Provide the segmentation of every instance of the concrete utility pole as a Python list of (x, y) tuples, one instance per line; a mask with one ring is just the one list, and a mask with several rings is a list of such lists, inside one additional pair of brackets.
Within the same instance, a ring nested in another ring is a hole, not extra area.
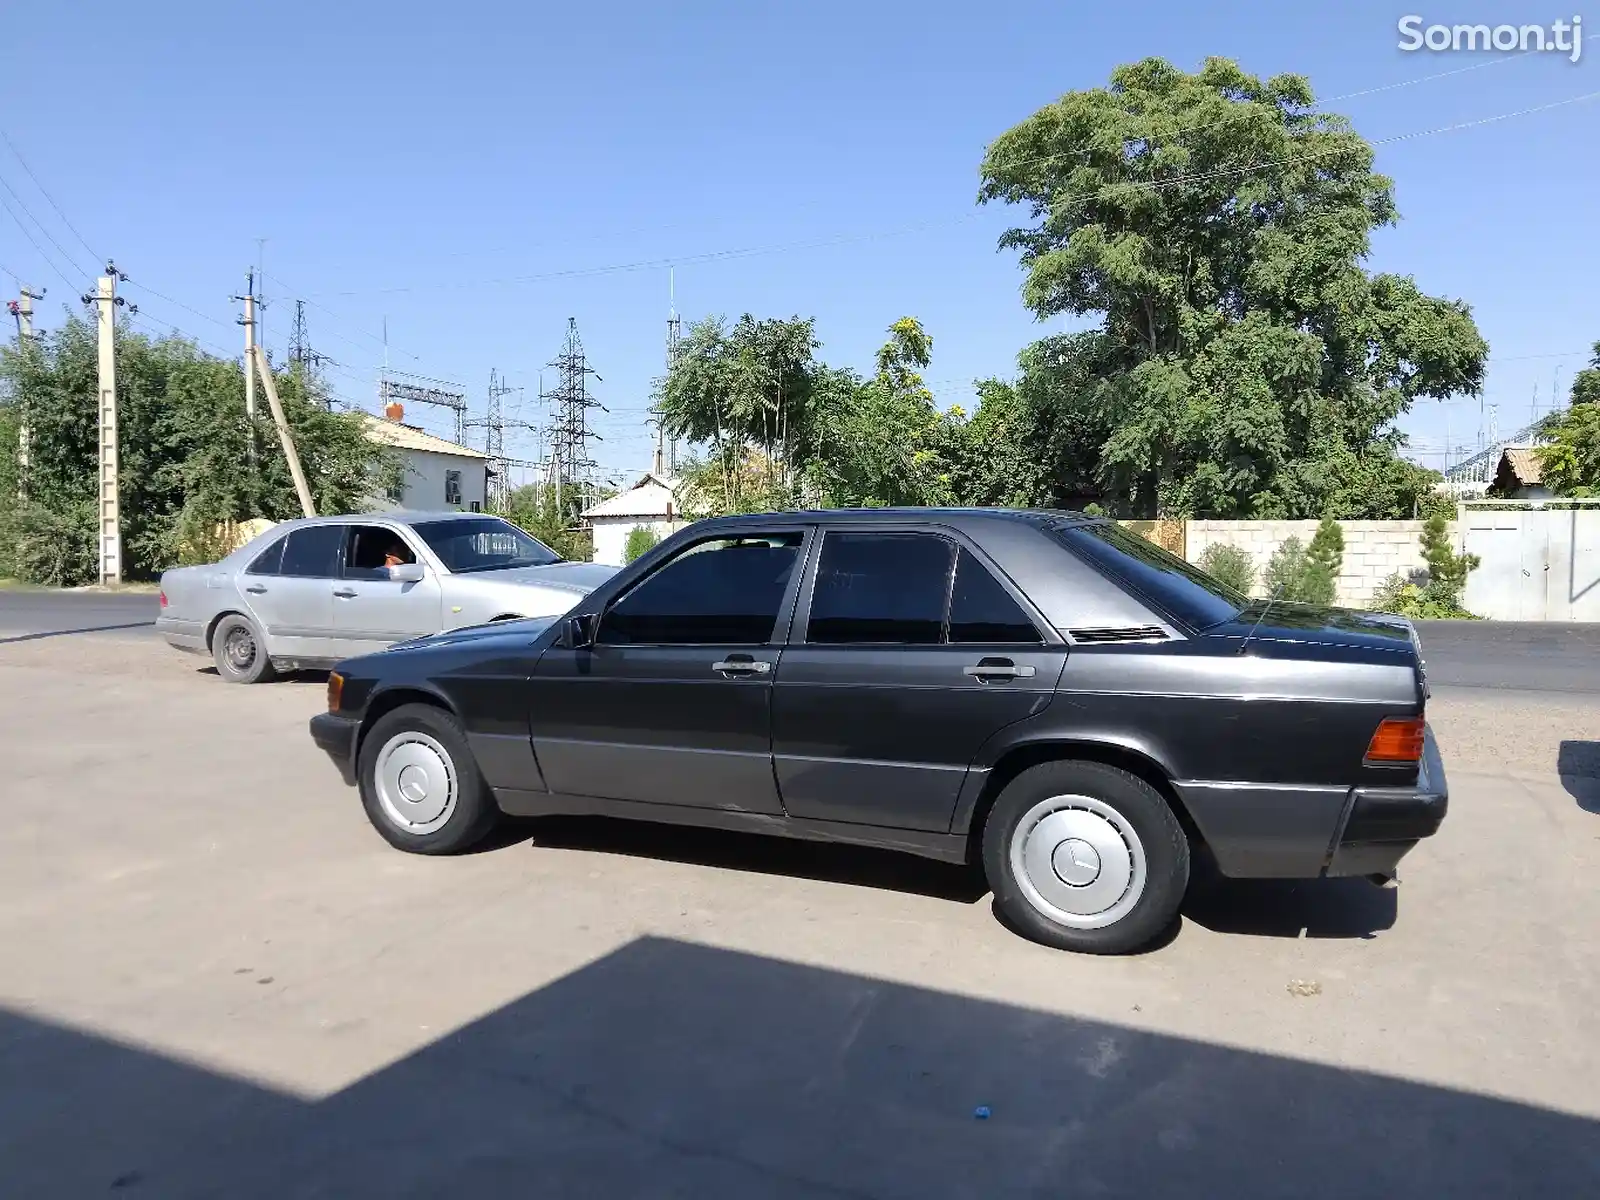
[(107, 262), (105, 275), (98, 278), (97, 291), (93, 299), (97, 309), (99, 414), (99, 565), (98, 578), (102, 585), (120, 584), (122, 580), (122, 557), (121, 553), (118, 415), (115, 370), (115, 338), (114, 309), (123, 302), (115, 293), (119, 275), (113, 263)]
[(266, 395), (284, 454), (289, 466), (304, 516), (311, 517), (316, 515), (313, 501), (279, 397), (266, 355), (260, 347), (252, 347), (253, 367), (260, 373), (261, 383)]
[(253, 424), (256, 414), (256, 391), (254, 373), (256, 334), (256, 311), (254, 270), (247, 271), (247, 289), (245, 295), (234, 298), (244, 302), (244, 316), (237, 322), (244, 327), (246, 371), (245, 375), (247, 419)]
[[(35, 342), (32, 301), (44, 298), (47, 289), (42, 288), (35, 292), (24, 284), (20, 289), (19, 299), (8, 303), (8, 307), (16, 319), (18, 332), (19, 348), (24, 355), (30, 355)], [(29, 417), (24, 393), (19, 417), (18, 458), (18, 496), (25, 499), (27, 495), (27, 477), (29, 468), (31, 435)]]

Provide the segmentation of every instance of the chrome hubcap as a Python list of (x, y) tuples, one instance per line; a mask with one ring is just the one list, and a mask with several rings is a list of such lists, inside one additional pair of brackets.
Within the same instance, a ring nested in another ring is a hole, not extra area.
[(256, 650), (254, 638), (248, 629), (240, 626), (235, 626), (229, 631), (225, 643), (225, 655), (230, 666), (237, 670), (246, 670), (252, 665)]
[(383, 811), (393, 825), (404, 832), (421, 835), (436, 831), (448, 821), (456, 806), (459, 788), (456, 772), (448, 751), (434, 737), (419, 731), (406, 731), (389, 738), (374, 760), (373, 783), (376, 796)]
[(1049, 920), (1073, 929), (1105, 928), (1124, 918), (1138, 904), (1147, 883), (1146, 856), (1141, 842), (1128, 820), (1109, 804), (1089, 796), (1056, 796), (1037, 803), (1025, 813), (1013, 832), (1008, 854), (1013, 875), (1030, 904)]

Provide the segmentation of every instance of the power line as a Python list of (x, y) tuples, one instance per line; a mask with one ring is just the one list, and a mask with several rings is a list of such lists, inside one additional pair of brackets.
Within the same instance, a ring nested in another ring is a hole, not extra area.
[[(25, 237), (38, 253), (42, 261), (71, 289), (81, 288), (83, 284), (74, 282), (39, 243), (27, 226), (5, 198), (0, 196), (0, 207), (4, 207)], [(79, 275), (84, 273), (72, 263), (73, 270), (78, 270)]]
[(0, 140), (4, 140), (19, 164), (62, 221), (95, 262), (101, 261), (103, 257), (96, 252), (86, 241), (32, 170), (16, 145), (4, 131), (0, 128)]
[(33, 223), (69, 265), (83, 276), (86, 281), (92, 278), (90, 274), (83, 271), (75, 259), (54, 237), (48, 229), (30, 210), (20, 195), (2, 175), (0, 175), (0, 185), (11, 195), (23, 212)]

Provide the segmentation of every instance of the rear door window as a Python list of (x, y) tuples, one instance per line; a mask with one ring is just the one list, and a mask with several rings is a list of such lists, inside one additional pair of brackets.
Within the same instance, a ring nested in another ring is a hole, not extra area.
[(278, 537), (264, 550), (253, 559), (247, 568), (247, 574), (269, 576), (278, 574), (283, 558), (287, 537)]
[(917, 533), (829, 533), (825, 537), (818, 562), (805, 641), (814, 644), (872, 644), (937, 645), (943, 641), (955, 560), (955, 545), (941, 536)]
[(285, 576), (320, 578), (334, 578), (339, 575), (340, 561), (346, 527), (342, 525), (316, 525), (296, 529), (288, 535), (279, 573)]
[(959, 552), (949, 614), (948, 641), (953, 644), (1042, 644), (1042, 638), (1032, 621), (997, 578), (968, 549), (962, 548)]

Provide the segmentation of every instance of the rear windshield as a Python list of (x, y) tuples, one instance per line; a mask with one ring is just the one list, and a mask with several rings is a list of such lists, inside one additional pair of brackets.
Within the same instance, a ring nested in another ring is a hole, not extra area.
[(1232, 619), (1250, 603), (1249, 598), (1160, 547), (1112, 522), (1057, 527), (1053, 533), (1063, 544), (1096, 567), (1139, 592), (1191, 629), (1204, 629)]

